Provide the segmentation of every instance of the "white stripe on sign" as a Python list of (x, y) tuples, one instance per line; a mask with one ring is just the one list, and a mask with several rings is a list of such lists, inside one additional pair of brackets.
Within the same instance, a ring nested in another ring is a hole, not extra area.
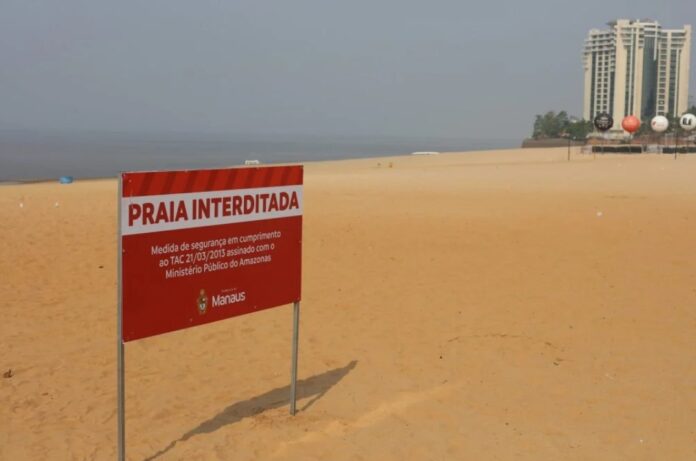
[(285, 186), (160, 195), (131, 197), (122, 197), (121, 202), (121, 235), (130, 235), (256, 221), (297, 216), (302, 216), (302, 185)]

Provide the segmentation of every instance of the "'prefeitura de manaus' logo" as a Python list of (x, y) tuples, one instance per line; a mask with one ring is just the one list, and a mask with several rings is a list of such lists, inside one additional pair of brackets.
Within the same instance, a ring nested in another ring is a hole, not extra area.
[[(212, 296), (212, 308), (221, 307), (245, 301), (246, 299), (246, 292), (242, 291), (238, 292), (216, 295)], [(201, 289), (199, 295), (196, 300), (197, 309), (199, 314), (203, 315), (207, 312), (209, 299), (204, 289)]]
[(198, 297), (196, 301), (197, 306), (199, 314), (201, 315), (205, 314), (207, 310), (208, 298), (206, 294), (204, 289), (201, 289)]

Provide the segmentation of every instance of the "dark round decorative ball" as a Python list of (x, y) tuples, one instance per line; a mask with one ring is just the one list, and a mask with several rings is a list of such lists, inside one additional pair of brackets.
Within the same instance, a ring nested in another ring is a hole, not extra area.
[(610, 114), (606, 113), (607, 112), (603, 112), (598, 114), (594, 119), (594, 126), (600, 131), (604, 132), (610, 129), (613, 125), (613, 119)]

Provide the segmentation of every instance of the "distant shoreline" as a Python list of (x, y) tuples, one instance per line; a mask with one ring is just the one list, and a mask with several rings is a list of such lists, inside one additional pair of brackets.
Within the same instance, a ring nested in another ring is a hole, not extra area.
[(50, 182), (64, 176), (72, 176), (77, 180), (113, 178), (123, 171), (178, 170), (234, 167), (243, 166), (246, 160), (258, 160), (261, 165), (290, 164), (405, 156), (417, 151), (466, 152), (484, 151), (515, 148), (519, 146), (481, 145), (459, 145), (415, 144), (411, 146), (366, 146), (316, 145), (287, 145), (287, 151), (280, 150), (286, 145), (218, 145), (214, 143), (195, 146), (174, 143), (148, 144), (141, 145), (136, 142), (113, 146), (106, 144), (94, 146), (90, 145), (60, 145), (55, 151), (50, 145), (25, 146), (15, 149), (6, 142), (0, 144), (0, 184), (17, 183)]

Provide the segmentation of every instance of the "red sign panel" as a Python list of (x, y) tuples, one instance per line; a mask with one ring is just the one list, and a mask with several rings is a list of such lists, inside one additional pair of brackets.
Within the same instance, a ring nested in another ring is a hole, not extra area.
[(294, 302), (300, 300), (301, 282), (302, 185), (303, 166), (281, 166), (187, 171), (123, 173), (121, 177), (120, 219), (122, 298), (122, 341), (130, 341)]

